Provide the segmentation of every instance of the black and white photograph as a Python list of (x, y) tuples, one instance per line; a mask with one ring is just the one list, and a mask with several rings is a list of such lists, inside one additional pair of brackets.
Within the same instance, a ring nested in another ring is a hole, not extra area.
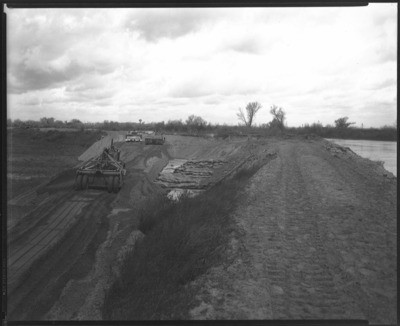
[(342, 321), (379, 325), (397, 325), (397, 89), (398, 3), (372, 3), (356, 6), (264, 7), (22, 8), (5, 5), (2, 10), (6, 18), (6, 118), (3, 122), (6, 147), (4, 193), (6, 247), (3, 251), (5, 278), (6, 321), (110, 321), (222, 321)]

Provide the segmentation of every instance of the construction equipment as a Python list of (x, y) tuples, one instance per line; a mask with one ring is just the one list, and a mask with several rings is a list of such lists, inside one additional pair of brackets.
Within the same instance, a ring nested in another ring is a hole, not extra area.
[(107, 188), (108, 192), (112, 192), (117, 193), (122, 186), (123, 182), (123, 176), (126, 174), (125, 165), (120, 159), (120, 150), (113, 145), (113, 140), (111, 140), (111, 147), (105, 148), (101, 154), (86, 161), (80, 166), (76, 172), (75, 189), (80, 190), (90, 188)]
[(139, 132), (135, 131), (131, 131), (126, 135), (125, 142), (141, 142), (142, 140), (142, 136)]
[(163, 145), (165, 141), (165, 139), (164, 135), (155, 133), (149, 134), (151, 133), (147, 133), (145, 134), (144, 135), (144, 139), (145, 145), (153, 144), (156, 145)]

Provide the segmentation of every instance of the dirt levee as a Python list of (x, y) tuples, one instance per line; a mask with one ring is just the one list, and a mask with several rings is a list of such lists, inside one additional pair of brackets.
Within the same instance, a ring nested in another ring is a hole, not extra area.
[(173, 158), (192, 159), (221, 159), (228, 156), (232, 156), (245, 144), (247, 140), (243, 138), (238, 138), (230, 140), (224, 140), (211, 138), (193, 137), (186, 136), (188, 137), (168, 135), (166, 143), (168, 146), (168, 151)]
[(397, 311), (396, 220), (396, 191), (397, 179), (389, 175), (373, 162), (361, 158), (349, 150), (336, 147), (325, 141), (304, 141), (295, 139), (272, 143), (278, 154), (277, 158), (258, 171), (244, 191), (243, 200), (234, 214), (237, 229), (226, 252), (226, 260), (191, 285), (198, 289), (197, 302), (191, 311), (192, 319), (365, 319), (372, 323), (396, 324)]
[(85, 161), (90, 159), (101, 154), (103, 150), (111, 145), (111, 143), (112, 139), (114, 143), (124, 141), (124, 133), (122, 132), (108, 132), (108, 135), (102, 138), (96, 142), (82, 154), (79, 156), (78, 160), (81, 161)]

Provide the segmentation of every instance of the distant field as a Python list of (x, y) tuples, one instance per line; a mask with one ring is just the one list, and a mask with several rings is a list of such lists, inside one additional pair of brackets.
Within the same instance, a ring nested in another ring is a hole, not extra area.
[(102, 131), (77, 131), (68, 129), (68, 131), (51, 129), (41, 131), (37, 129), (20, 129), (14, 128), (7, 130), (7, 198), (8, 200), (24, 192), (29, 190), (50, 179), (53, 175), (77, 164), (78, 162), (77, 157), (102, 136)]

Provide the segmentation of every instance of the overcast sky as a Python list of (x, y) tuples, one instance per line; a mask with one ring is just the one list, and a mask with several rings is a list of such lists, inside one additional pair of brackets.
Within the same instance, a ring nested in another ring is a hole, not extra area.
[(238, 124), (236, 114), (239, 107), (244, 108), (248, 102), (257, 101), (263, 105), (255, 120), (257, 125), (271, 121), (270, 107), (274, 104), (283, 108), (287, 114), (287, 125), (293, 126), (320, 121), (325, 125), (342, 116), (347, 116), (359, 126), (374, 126), (391, 125), (397, 120), (397, 4), (372, 4), (366, 7), (334, 8), (254, 8), (188, 9), (7, 9), (8, 117), (12, 119), (39, 119), (46, 116), (62, 120), (79, 119), (83, 121), (166, 121), (176, 119), (185, 120), (191, 114), (199, 115), (209, 122), (217, 123)]

